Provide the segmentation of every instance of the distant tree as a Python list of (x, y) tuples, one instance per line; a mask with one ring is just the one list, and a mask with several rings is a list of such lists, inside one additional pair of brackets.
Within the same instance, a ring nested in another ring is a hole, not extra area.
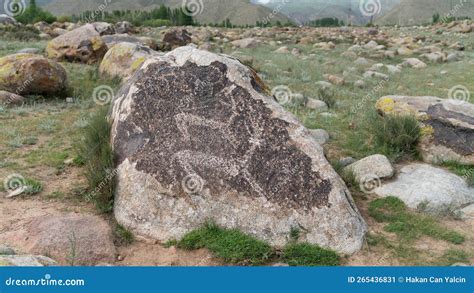
[(18, 21), (25, 24), (34, 23), (41, 21), (44, 21), (50, 23), (56, 21), (56, 17), (51, 14), (50, 12), (46, 11), (39, 7), (37, 5), (35, 0), (30, 0), (29, 3), (28, 7), (24, 10), (24, 12), (14, 18)]

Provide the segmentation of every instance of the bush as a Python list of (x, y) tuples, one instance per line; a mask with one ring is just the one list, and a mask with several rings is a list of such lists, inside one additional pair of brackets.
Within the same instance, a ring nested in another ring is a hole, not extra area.
[(76, 160), (84, 163), (86, 171), (85, 175), (88, 181), (89, 191), (86, 200), (94, 202), (98, 209), (102, 212), (108, 212), (112, 211), (115, 180), (113, 153), (110, 143), (109, 144), (111, 127), (107, 119), (107, 108), (103, 107), (91, 116), (87, 126), (83, 128), (82, 132), (81, 139), (78, 143), (78, 156)]
[(374, 138), (374, 142), (376, 147), (381, 150), (382, 153), (392, 158), (397, 159), (404, 156), (415, 157), (419, 154), (417, 148), (421, 135), (421, 129), (418, 122), (415, 117), (411, 116), (395, 115), (387, 115), (382, 117), (378, 116), (371, 122)]
[(456, 244), (462, 244), (466, 239), (460, 234), (439, 225), (433, 217), (426, 215), (422, 215), (409, 211), (404, 203), (399, 199), (395, 197), (388, 197), (386, 198), (376, 199), (369, 204), (369, 215), (374, 218), (377, 222), (383, 222), (388, 223), (384, 229), (388, 232), (395, 233), (404, 241), (415, 240), (424, 235)]
[(169, 26), (171, 25), (171, 22), (168, 20), (157, 19), (153, 19), (151, 20), (147, 20), (142, 22), (141, 25), (144, 26), (154, 27)]
[(40, 39), (39, 34), (40, 33), (37, 29), (33, 27), (21, 26), (0, 26), (0, 34), (2, 37), (2, 39), (12, 40), (25, 41), (31, 41), (38, 40)]
[(52, 23), (56, 21), (56, 17), (49, 12), (44, 10), (36, 5), (36, 1), (34, 0), (30, 0), (29, 3), (28, 7), (26, 8), (24, 12), (15, 17), (17, 21), (18, 21), (24, 24), (33, 24), (42, 21), (44, 21), (48, 23)]
[(331, 250), (321, 248), (321, 247), (307, 243), (290, 243), (283, 249), (282, 260), (291, 266), (336, 266), (340, 264), (340, 258), (337, 253)]
[(239, 231), (234, 229), (224, 229), (211, 222), (209, 222), (199, 229), (192, 231), (185, 235), (181, 240), (177, 242), (177, 247), (180, 248), (190, 250), (206, 248), (223, 260), (230, 263), (244, 265), (248, 264), (253, 265), (259, 265), (268, 262), (273, 253), (272, 249), (269, 245), (262, 241), (258, 240)]

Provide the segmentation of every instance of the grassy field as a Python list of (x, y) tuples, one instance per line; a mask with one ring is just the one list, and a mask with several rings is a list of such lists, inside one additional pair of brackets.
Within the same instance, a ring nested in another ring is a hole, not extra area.
[[(324, 115), (297, 105), (284, 105), (310, 129), (326, 129), (332, 138), (324, 148), (330, 162), (337, 162), (341, 157), (351, 156), (357, 159), (374, 154), (386, 154), (395, 164), (416, 160), (416, 155), (400, 154), (377, 143), (376, 130), (377, 124), (374, 106), (377, 99), (385, 95), (426, 95), (447, 98), (450, 87), (462, 85), (474, 90), (474, 40), (466, 38), (461, 41), (466, 47), (464, 61), (431, 65), (422, 71), (405, 67), (401, 74), (391, 75), (389, 80), (381, 83), (380, 79), (367, 80), (364, 88), (355, 87), (351, 83), (360, 79), (367, 68), (355, 65), (352, 59), (340, 57), (352, 44), (346, 43), (338, 44), (334, 50), (315, 49), (311, 46), (286, 44), (290, 50), (297, 48), (301, 50), (301, 56), (273, 53), (280, 45), (263, 44), (254, 49), (239, 49), (237, 53), (229, 44), (224, 46), (224, 52), (233, 56), (252, 58), (252, 65), (271, 88), (282, 85), (288, 87), (294, 95), (300, 94), (307, 98), (325, 99), (330, 105), (329, 115)], [(80, 163), (80, 142), (92, 114), (101, 108), (91, 99), (95, 88), (106, 85), (117, 91), (120, 85), (118, 80), (105, 79), (99, 76), (97, 65), (85, 65), (62, 63), (69, 75), (69, 100), (59, 97), (28, 96), (28, 104), (21, 107), (0, 110), (0, 179), (14, 173), (20, 174), (31, 181), (37, 198), (46, 201), (56, 201), (73, 205), (84, 202), (89, 188), (85, 172), (87, 167)], [(396, 202), (378, 202), (372, 196), (361, 193), (356, 184), (352, 185), (347, 182), (370, 229), (364, 249), (352, 257), (335, 258), (331, 264), (356, 265), (447, 265), (461, 262), (472, 263), (474, 259), (474, 234), (472, 224), (463, 223), (450, 216), (434, 219), (399, 206)], [(235, 231), (222, 231), (214, 228), (201, 230), (174, 244), (187, 249), (205, 247), (230, 263), (261, 264), (275, 252), (263, 243), (256, 243)], [(295, 244), (282, 252), (281, 259), (296, 264), (306, 265), (314, 261), (304, 255), (313, 255), (318, 248)], [(23, 48), (45, 48), (46, 41), (23, 42), (0, 39), (0, 56), (11, 54)], [(347, 84), (340, 86), (334, 86), (330, 93), (322, 93), (316, 82), (324, 79), (323, 74), (343, 75)], [(240, 240), (256, 249), (245, 255), (234, 254), (240, 247), (228, 247), (227, 237)], [(459, 174), (474, 174), (472, 167), (449, 164), (448, 168)], [(397, 65), (402, 59), (371, 59), (367, 56), (370, 62)], [(431, 37), (450, 44), (460, 40), (450, 36), (436, 35)], [(204, 241), (211, 233), (225, 233), (220, 242)], [(125, 243), (131, 242), (131, 235), (120, 226), (117, 233), (122, 235)], [(401, 33), (423, 35), (428, 32), (390, 31), (394, 36)], [(381, 207), (386, 212), (395, 209), (391, 218), (380, 211)], [(355, 113), (350, 110), (358, 109)]]

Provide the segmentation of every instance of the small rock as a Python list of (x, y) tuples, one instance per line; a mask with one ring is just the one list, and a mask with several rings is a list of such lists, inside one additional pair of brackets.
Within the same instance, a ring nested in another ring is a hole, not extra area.
[(324, 145), (325, 144), (329, 141), (330, 137), (327, 131), (326, 131), (322, 129), (314, 129), (310, 131), (313, 137), (320, 145)]
[(345, 82), (344, 78), (334, 75), (326, 74), (325, 73), (324, 77), (327, 81), (334, 85), (336, 85), (340, 86), (345, 84)]
[(309, 98), (306, 104), (306, 106), (307, 108), (318, 111), (322, 112), (328, 110), (328, 108), (327, 104), (323, 101), (315, 99)]
[(387, 157), (383, 155), (372, 155), (356, 162), (346, 167), (346, 171), (351, 171), (354, 175), (359, 183), (365, 182), (368, 178), (379, 178), (377, 179), (391, 178), (395, 173), (395, 171)]
[(346, 167), (356, 162), (357, 160), (351, 157), (344, 157), (339, 160), (339, 164), (340, 163), (342, 167)]
[(5, 91), (0, 90), (0, 105), (7, 107), (15, 106), (19, 106), (23, 104), (25, 102), (25, 98), (19, 95)]
[(364, 88), (366, 85), (365, 81), (361, 80), (358, 80), (354, 82), (354, 86), (360, 88)]
[(289, 47), (284, 46), (282, 47), (281, 47), (274, 51), (276, 53), (288, 53), (290, 52), (288, 48)]

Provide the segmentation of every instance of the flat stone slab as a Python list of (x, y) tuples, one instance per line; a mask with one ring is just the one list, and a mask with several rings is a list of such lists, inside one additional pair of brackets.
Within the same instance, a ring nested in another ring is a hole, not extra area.
[(415, 209), (423, 205), (426, 211), (436, 213), (447, 209), (454, 210), (470, 203), (474, 203), (474, 188), (470, 188), (464, 179), (443, 169), (434, 167), (426, 164), (411, 164), (401, 168), (397, 178), (392, 182), (387, 183), (374, 190), (374, 193), (382, 197), (394, 196), (400, 199), (411, 208)]

